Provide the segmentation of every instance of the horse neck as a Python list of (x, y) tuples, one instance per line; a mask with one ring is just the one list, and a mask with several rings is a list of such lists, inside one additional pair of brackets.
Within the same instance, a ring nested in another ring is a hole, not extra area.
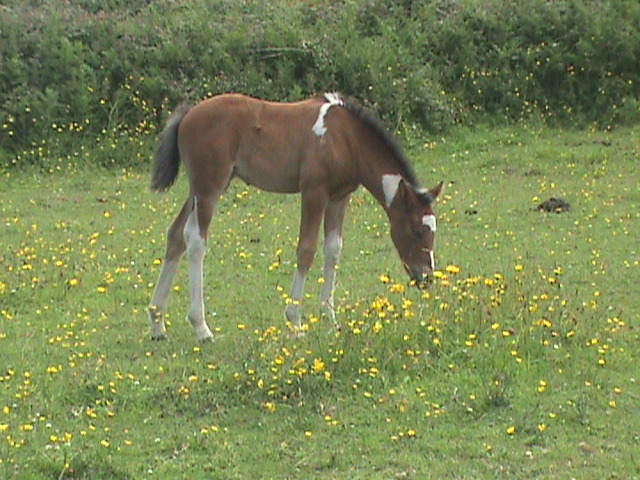
[(382, 181), (383, 176), (389, 174), (397, 174), (406, 179), (405, 175), (401, 166), (400, 162), (397, 162), (387, 147), (379, 148), (375, 145), (370, 148), (363, 148), (359, 156), (359, 168), (362, 185), (368, 190), (386, 211), (388, 211), (385, 195), (383, 190)]

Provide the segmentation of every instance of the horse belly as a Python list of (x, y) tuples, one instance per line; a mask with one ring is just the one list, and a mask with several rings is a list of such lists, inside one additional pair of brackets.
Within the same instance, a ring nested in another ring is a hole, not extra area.
[(281, 193), (296, 193), (300, 191), (299, 180), (299, 168), (296, 162), (286, 158), (282, 158), (276, 159), (258, 155), (248, 159), (244, 159), (237, 162), (235, 172), (238, 177), (246, 183), (266, 191)]

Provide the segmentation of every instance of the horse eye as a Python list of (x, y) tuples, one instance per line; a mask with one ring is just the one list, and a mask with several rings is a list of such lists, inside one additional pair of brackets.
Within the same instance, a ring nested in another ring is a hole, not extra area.
[(416, 238), (421, 239), (425, 237), (427, 232), (425, 228), (421, 227), (419, 228), (413, 228), (412, 231), (413, 234)]

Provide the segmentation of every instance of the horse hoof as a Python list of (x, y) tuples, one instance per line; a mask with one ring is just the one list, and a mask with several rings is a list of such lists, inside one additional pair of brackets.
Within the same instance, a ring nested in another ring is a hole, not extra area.
[(299, 327), (294, 327), (294, 334), (296, 338), (301, 338), (305, 337), (307, 332), (305, 328)]
[(161, 333), (163, 334), (156, 334), (151, 336), (151, 340), (154, 341), (164, 341), (168, 339), (168, 335), (165, 333)]
[(202, 343), (208, 343), (213, 341), (213, 334), (206, 324), (201, 325), (201, 326), (196, 328), (196, 336), (199, 342)]
[(293, 304), (288, 304), (285, 310), (285, 316), (287, 320), (293, 325), (298, 327), (301, 325), (302, 315), (302, 310), (300, 306)]
[(214, 339), (213, 335), (211, 334), (202, 338), (199, 338), (200, 343), (204, 344), (213, 343)]

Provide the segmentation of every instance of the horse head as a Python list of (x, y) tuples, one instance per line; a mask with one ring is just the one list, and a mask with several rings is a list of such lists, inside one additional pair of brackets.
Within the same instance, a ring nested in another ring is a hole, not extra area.
[(443, 182), (430, 190), (419, 188), (409, 184), (399, 175), (383, 175), (383, 186), (388, 214), (391, 226), (391, 237), (405, 268), (413, 281), (419, 284), (424, 282), (435, 270), (435, 258), (434, 253), (436, 229), (436, 217), (433, 207), (437, 199), (443, 191)]

